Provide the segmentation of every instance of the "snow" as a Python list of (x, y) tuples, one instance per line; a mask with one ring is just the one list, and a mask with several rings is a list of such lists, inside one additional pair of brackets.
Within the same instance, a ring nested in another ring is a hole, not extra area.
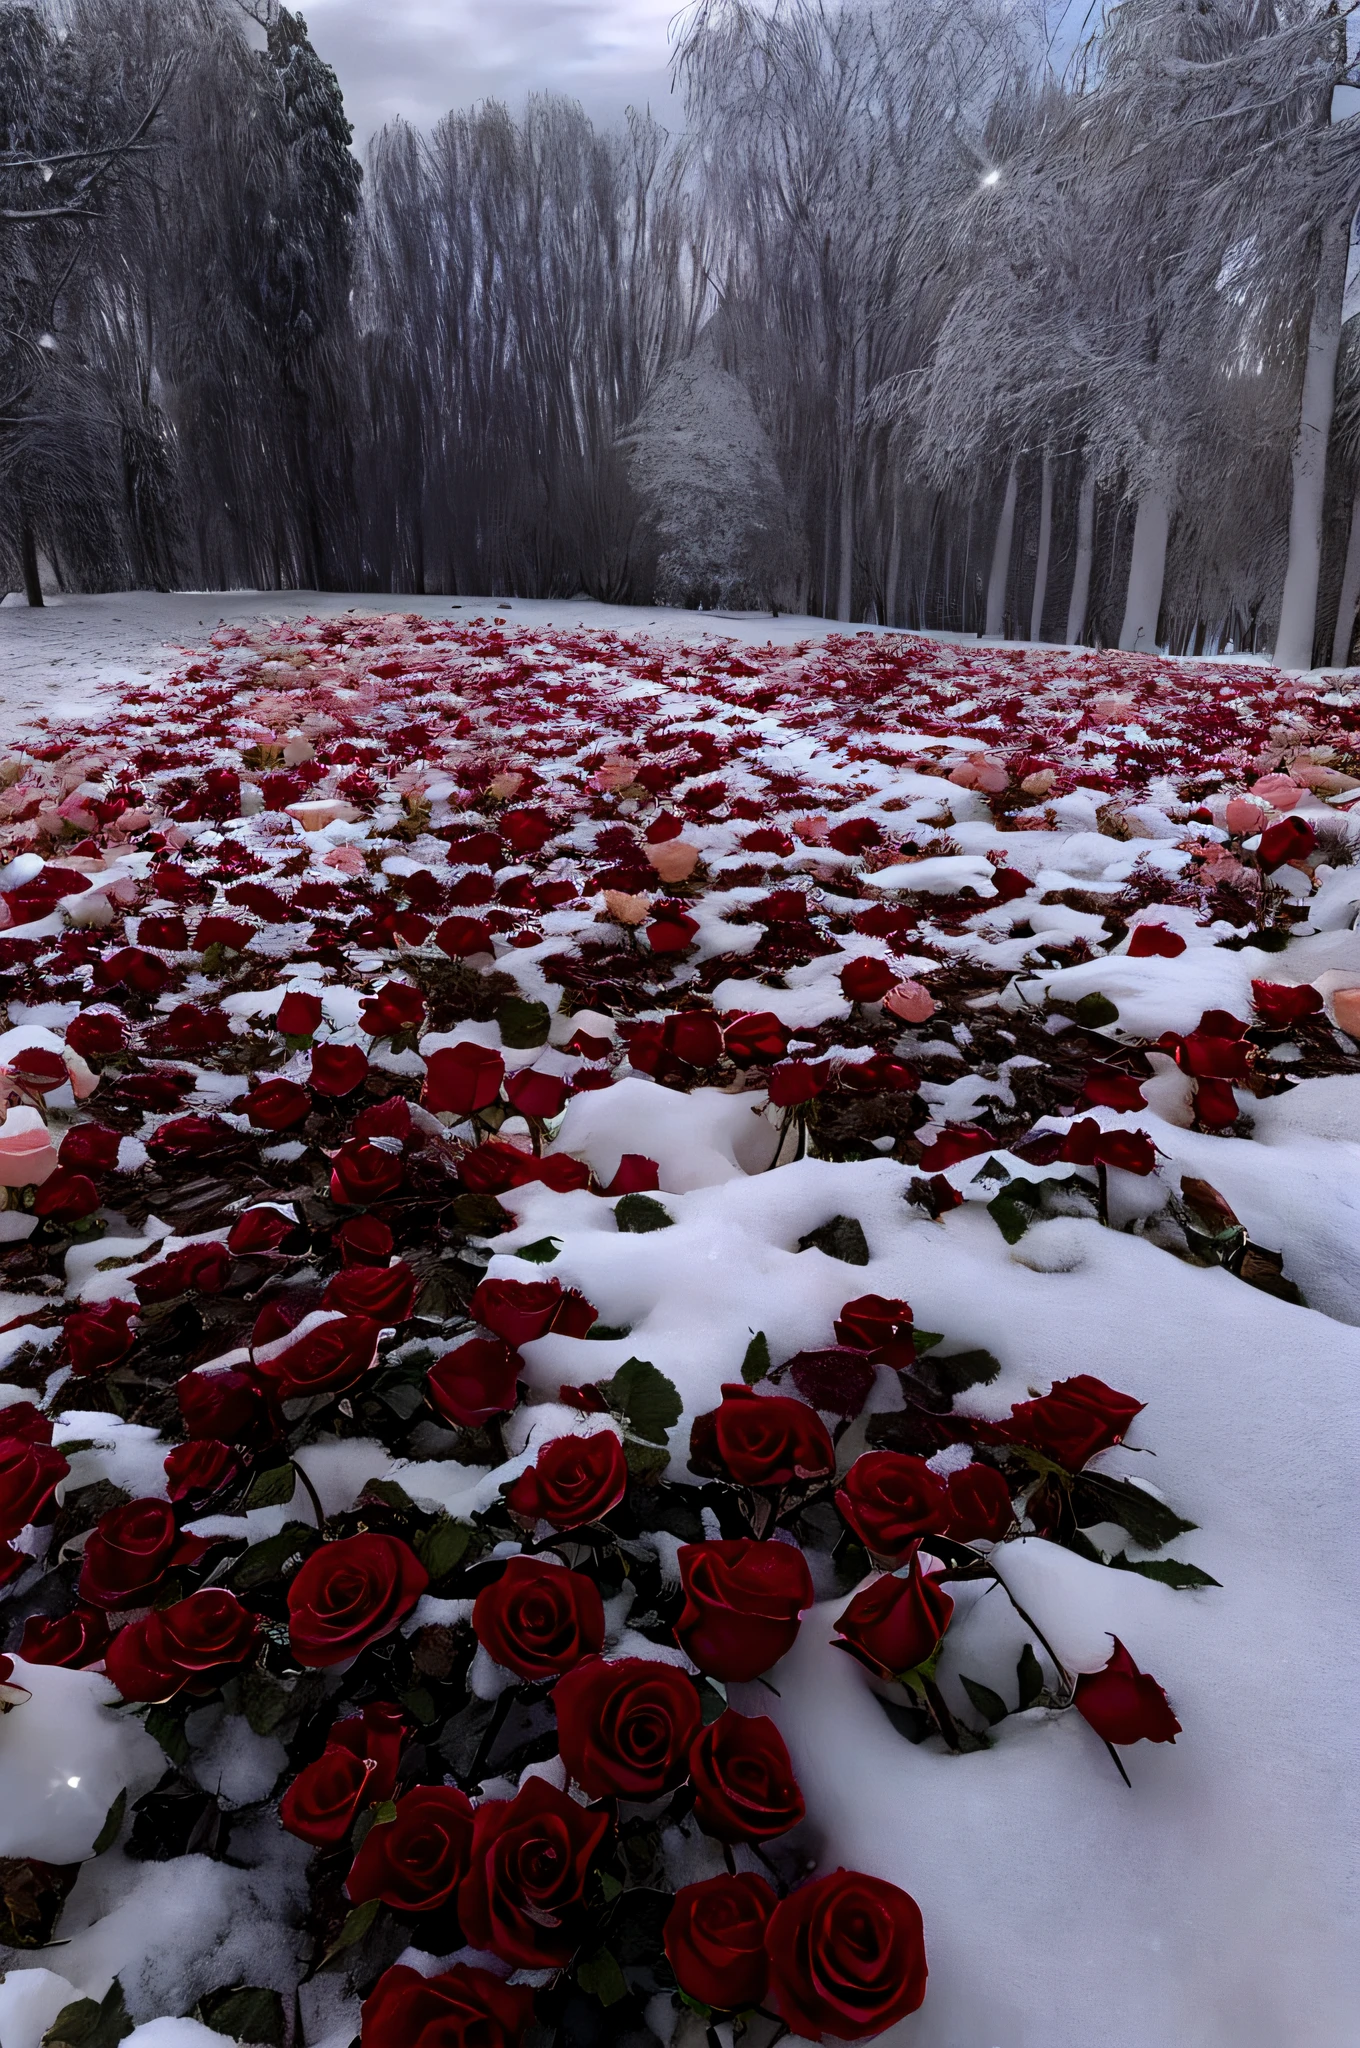
[(111, 1682), (91, 1672), (15, 1661), (13, 1682), (29, 1690), (32, 1700), (0, 1717), (0, 1774), (6, 1793), (0, 1804), (0, 1856), (36, 1858), (61, 1865), (88, 1857), (118, 1794), (126, 1789), (131, 1802), (161, 1776), (165, 1761), (158, 1745), (136, 1721), (114, 1711), (122, 1702)]

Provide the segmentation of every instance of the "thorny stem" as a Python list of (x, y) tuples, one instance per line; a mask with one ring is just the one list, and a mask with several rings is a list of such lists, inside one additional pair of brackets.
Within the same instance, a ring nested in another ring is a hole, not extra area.
[(326, 1520), (325, 1513), (317, 1493), (305, 1470), (296, 1458), (292, 1461), (296, 1478), (308, 1496), (314, 1513), (317, 1530), (323, 1529)]

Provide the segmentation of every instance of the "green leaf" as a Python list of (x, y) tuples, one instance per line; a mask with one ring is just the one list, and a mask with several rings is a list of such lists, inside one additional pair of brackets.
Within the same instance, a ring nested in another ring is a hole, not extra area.
[(620, 1197), (615, 1206), (614, 1212), (617, 1229), (621, 1232), (641, 1234), (650, 1233), (674, 1226), (675, 1220), (659, 1201), (648, 1195), (640, 1193), (632, 1193)]
[(1000, 1375), (1001, 1363), (986, 1349), (978, 1348), (933, 1358), (921, 1375), (945, 1393), (956, 1395), (975, 1385), (989, 1384)]
[(286, 2033), (285, 2016), (282, 1998), (276, 1990), (251, 1985), (211, 1993), (200, 1999), (191, 2016), (215, 2032), (243, 2043), (263, 2044), (263, 2048), (282, 2048)]
[(1221, 1583), (1194, 1565), (1175, 1559), (1143, 1560), (1134, 1561), (1122, 1552), (1108, 1560), (1113, 1568), (1131, 1571), (1178, 1589), (1206, 1587), (1219, 1587)]
[(586, 1334), (588, 1340), (601, 1341), (618, 1341), (629, 1335), (631, 1329), (625, 1325), (610, 1325), (598, 1320)]
[(580, 1963), (576, 1971), (578, 1985), (582, 1991), (597, 1998), (602, 2005), (608, 2008), (626, 1997), (628, 1992), (627, 1984), (617, 1960), (608, 1949), (601, 1949), (593, 1956)]
[(914, 1348), (918, 1357), (937, 1346), (944, 1341), (944, 1334), (933, 1332), (914, 1326), (912, 1332)]
[(623, 1887), (621, 1881), (607, 1871), (601, 1871), (600, 1880), (602, 1894), (606, 1902), (610, 1903), (622, 1893)]
[(250, 1548), (237, 1560), (228, 1575), (229, 1585), (238, 1592), (253, 1590), (280, 1576), (291, 1563), (317, 1541), (317, 1532), (302, 1522), (288, 1522), (277, 1534)]
[(362, 1497), (376, 1500), (400, 1513), (412, 1512), (415, 1508), (415, 1504), (407, 1492), (397, 1482), (380, 1478), (373, 1478), (365, 1482), (362, 1489)]
[(288, 1504), (292, 1500), (297, 1484), (295, 1467), (290, 1463), (257, 1471), (242, 1505), (248, 1510)]
[(455, 1197), (452, 1204), (453, 1213), (462, 1228), (475, 1235), (494, 1236), (514, 1226), (515, 1218), (490, 1194), (465, 1192)]
[(43, 2037), (42, 2048), (115, 2048), (133, 2029), (133, 2022), (128, 2014), (120, 1981), (116, 1976), (102, 2001), (86, 1998), (74, 2001), (62, 2008)]
[(431, 1693), (423, 1687), (417, 1686), (398, 1692), (398, 1698), (422, 1728), (429, 1728), (440, 1722), (443, 1717)]
[(562, 1247), (560, 1239), (550, 1235), (514, 1250), (512, 1256), (537, 1264), (551, 1264), (559, 1255)]
[(1017, 1664), (1017, 1679), (1019, 1703), (1018, 1711), (1025, 1711), (1034, 1706), (1042, 1694), (1044, 1687), (1042, 1668), (1031, 1644), (1026, 1641)]
[(1108, 997), (1098, 991), (1092, 991), (1078, 1000), (1072, 1007), (1072, 1014), (1077, 1022), (1087, 1028), (1097, 1029), (1117, 1021), (1119, 1016), (1119, 1009)]
[(631, 1357), (606, 1381), (600, 1382), (600, 1390), (614, 1411), (626, 1418), (631, 1432), (648, 1443), (664, 1446), (668, 1440), (668, 1431), (678, 1421), (683, 1409), (682, 1398), (672, 1382), (649, 1361)]
[(1007, 1244), (1014, 1245), (1022, 1238), (1033, 1219), (1031, 1208), (1018, 1200), (1009, 1189), (993, 1198), (986, 1206), (988, 1213), (996, 1224)]
[(994, 1690), (960, 1673), (960, 1682), (970, 1701), (989, 1726), (994, 1726), (1007, 1716), (1009, 1710), (1003, 1700)]
[(838, 1215), (798, 1240), (798, 1250), (820, 1249), (827, 1256), (857, 1266), (866, 1266), (871, 1259), (863, 1227), (856, 1218)]
[(190, 1754), (189, 1745), (184, 1731), (185, 1709), (179, 1702), (151, 1707), (145, 1718), (146, 1729), (160, 1745), (171, 1761), (179, 1765), (187, 1763)]
[(466, 1525), (442, 1514), (432, 1526), (416, 1535), (413, 1546), (432, 1583), (437, 1583), (455, 1568), (466, 1554), (472, 1539), (472, 1532)]
[(498, 1007), (495, 1017), (503, 1044), (507, 1049), (524, 1050), (542, 1045), (548, 1039), (551, 1023), (550, 1013), (546, 1004), (517, 997), (507, 997)]
[(247, 1670), (239, 1680), (241, 1709), (251, 1730), (259, 1736), (269, 1736), (290, 1719), (298, 1716), (312, 1700), (316, 1690), (313, 1674), (291, 1688), (266, 1670), (256, 1666)]
[(897, 1733), (916, 1744), (924, 1742), (932, 1731), (931, 1719), (922, 1707), (908, 1706), (884, 1698), (877, 1694), (871, 1694)]
[(771, 1359), (766, 1334), (762, 1330), (754, 1333), (746, 1349), (741, 1368), (741, 1377), (746, 1384), (753, 1385), (764, 1379), (771, 1371)]
[(624, 1447), (626, 1464), (631, 1475), (640, 1480), (649, 1480), (665, 1470), (670, 1461), (669, 1450), (636, 1441), (630, 1437), (625, 1442)]
[(436, 1745), (440, 1754), (460, 1781), (467, 1779), (476, 1761), (483, 1740), (495, 1716), (495, 1702), (479, 1700), (474, 1695), (447, 1721)]
[(1123, 1527), (1141, 1548), (1153, 1550), (1198, 1526), (1177, 1516), (1166, 1504), (1129, 1481), (1086, 1472), (1072, 1480), (1071, 1497), (1074, 1517), (1079, 1529), (1107, 1520)]
[(349, 1913), (336, 1938), (323, 1959), (323, 1964), (361, 1941), (369, 1930), (381, 1909), (382, 1900), (372, 1899), (356, 1907)]
[(704, 1676), (697, 1681), (704, 1727), (710, 1725), (727, 1710), (728, 1702), (726, 1685), (719, 1681)]
[(104, 1822), (93, 1844), (92, 1855), (99, 1856), (113, 1846), (121, 1830), (127, 1807), (127, 1788), (123, 1787), (110, 1805)]

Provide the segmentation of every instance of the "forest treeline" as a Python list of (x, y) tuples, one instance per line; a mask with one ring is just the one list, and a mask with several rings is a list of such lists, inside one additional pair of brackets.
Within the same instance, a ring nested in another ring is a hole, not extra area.
[(1271, 649), (1289, 666), (1349, 658), (1360, 604), (1360, 326), (1343, 318), (1360, 161), (1345, 16), (1326, 0), (1118, 0), (1060, 63), (1041, 19), (1012, 0), (695, 0), (676, 24), (674, 133), (646, 113), (604, 130), (560, 97), (451, 113), (427, 135), (395, 122), (357, 162), (338, 84), (296, 12), (262, 0), (0, 0), (0, 582), (37, 600), (45, 576), (64, 589), (290, 587), (778, 606), (842, 618), (1138, 647)]

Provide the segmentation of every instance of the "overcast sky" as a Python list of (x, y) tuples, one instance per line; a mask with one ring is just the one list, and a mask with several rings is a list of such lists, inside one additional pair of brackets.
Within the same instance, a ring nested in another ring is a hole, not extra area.
[(494, 95), (518, 106), (527, 92), (546, 88), (581, 99), (591, 115), (612, 120), (630, 104), (650, 107), (664, 125), (680, 126), (679, 104), (669, 94), (667, 29), (682, 0), (299, 0), (317, 50), (337, 70), (359, 149), (387, 119), (401, 114), (426, 128), (446, 112)]

